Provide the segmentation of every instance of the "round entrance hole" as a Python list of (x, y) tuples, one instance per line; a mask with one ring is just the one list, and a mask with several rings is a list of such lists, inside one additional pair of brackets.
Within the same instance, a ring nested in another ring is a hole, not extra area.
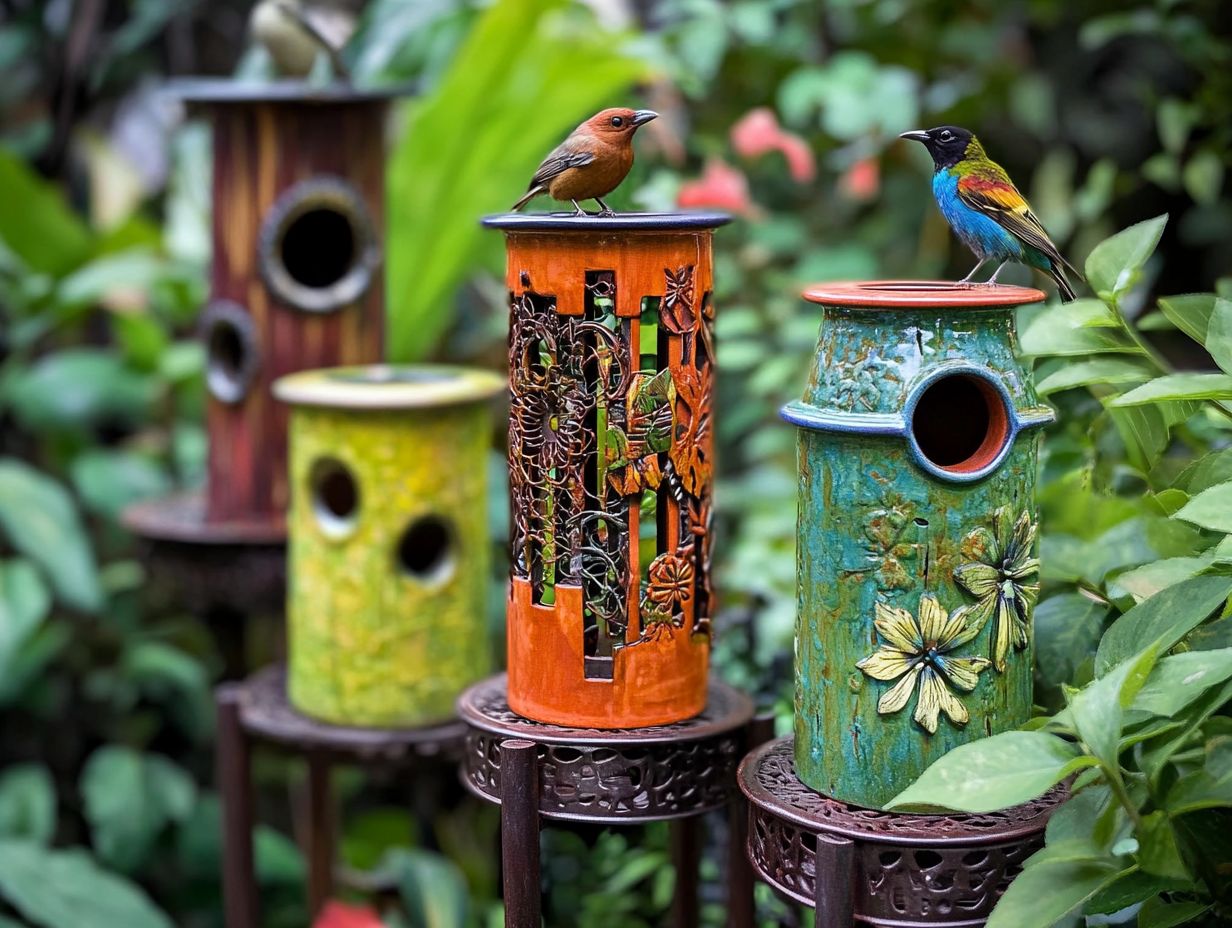
[(356, 525), (360, 501), (358, 485), (350, 468), (337, 458), (328, 457), (319, 459), (312, 465), (309, 478), (314, 515), (322, 531), (335, 538), (348, 534)]
[(356, 242), (355, 232), (349, 217), (333, 208), (319, 207), (308, 210), (291, 220), (283, 233), (279, 253), (283, 266), (292, 279), (305, 287), (320, 288), (332, 286), (345, 276), (355, 262)]
[(256, 338), (251, 319), (241, 307), (228, 301), (220, 301), (210, 305), (202, 315), (200, 329), (206, 350), (206, 383), (211, 394), (221, 402), (232, 404), (242, 401), (248, 392), (258, 365)]
[(277, 298), (295, 308), (309, 312), (331, 312), (358, 300), (369, 289), (379, 262), (379, 249), (369, 212), (358, 189), (339, 177), (322, 176), (299, 182), (281, 195), (271, 208), (263, 224), (259, 244), (259, 266), (266, 283)]
[(923, 462), (940, 475), (958, 478), (982, 473), (999, 459), (1010, 438), (1010, 410), (1002, 393), (990, 380), (977, 374), (964, 372), (941, 376), (927, 385), (919, 395), (911, 410), (910, 438)]
[(403, 533), (396, 549), (396, 557), (399, 568), (410, 577), (421, 582), (430, 583), (444, 582), (451, 574), (453, 569), (453, 531), (445, 520), (436, 516), (426, 516), (413, 521)]

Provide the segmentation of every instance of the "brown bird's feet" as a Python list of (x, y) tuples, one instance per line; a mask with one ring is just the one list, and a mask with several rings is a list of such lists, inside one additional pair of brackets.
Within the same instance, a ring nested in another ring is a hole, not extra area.
[(600, 211), (596, 214), (599, 217), (609, 218), (617, 215), (616, 211), (612, 210), (601, 198), (595, 197), (595, 201), (601, 207)]
[(590, 216), (591, 214), (584, 210), (577, 200), (571, 200), (575, 208), (575, 212), (571, 215), (576, 216)]

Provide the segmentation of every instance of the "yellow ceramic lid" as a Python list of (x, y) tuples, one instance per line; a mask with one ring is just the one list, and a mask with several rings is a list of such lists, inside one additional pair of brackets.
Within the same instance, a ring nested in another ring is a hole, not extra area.
[(506, 389), (506, 380), (494, 372), (477, 368), (447, 365), (368, 365), (329, 368), (300, 372), (282, 377), (274, 382), (272, 389), (277, 398), (289, 404), (336, 408), (379, 410), (426, 408), (488, 401)]

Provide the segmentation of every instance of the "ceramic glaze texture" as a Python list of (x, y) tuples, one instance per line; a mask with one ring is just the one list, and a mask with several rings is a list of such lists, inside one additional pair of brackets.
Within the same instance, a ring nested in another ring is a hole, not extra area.
[(705, 708), (712, 600), (711, 575), (714, 364), (711, 231), (728, 220), (724, 215), (629, 215), (611, 218), (514, 215), (487, 219), (507, 233), (507, 283), (510, 294), (510, 390), (511, 578), (508, 617), (508, 700), (512, 710), (537, 721), (575, 727), (624, 728), (668, 724), (690, 718)]
[[(877, 808), (896, 795), (942, 754), (963, 743), (1022, 725), (1031, 714), (1033, 653), (1029, 621), (1038, 579), (1034, 490), (1040, 426), (1053, 417), (1033, 393), (1028, 374), (1015, 358), (1014, 305), (1042, 299), (1038, 291), (1004, 287), (934, 294), (936, 305), (843, 306), (848, 289), (837, 285), (822, 301), (818, 348), (803, 401), (789, 404), (782, 415), (799, 426), (798, 615), (796, 646), (796, 765), (801, 781), (846, 803)], [(984, 305), (945, 305), (947, 300), (982, 300)], [(887, 289), (884, 303), (903, 296)]]
[[(496, 375), (480, 375), (489, 379), (471, 398), (409, 408), (361, 408), (329, 405), (329, 382), (309, 383), (318, 395), (291, 397), (282, 387), (304, 382), (295, 376), (278, 382), (279, 396), (293, 403), (290, 425), (290, 478), (292, 501), (289, 517), (288, 692), (292, 706), (308, 715), (337, 724), (384, 727), (422, 725), (450, 718), (459, 692), (492, 670), (487, 631), (486, 593), (490, 583), (490, 540), (487, 528), (487, 462), (493, 425), (488, 397), (504, 388)], [(342, 386), (353, 396), (362, 395), (362, 387), (351, 381)]]

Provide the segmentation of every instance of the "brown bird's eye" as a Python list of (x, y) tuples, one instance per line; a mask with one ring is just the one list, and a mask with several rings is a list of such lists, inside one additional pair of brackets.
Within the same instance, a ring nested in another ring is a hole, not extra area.
[(623, 117), (619, 116), (613, 116), (610, 121), (612, 126), (617, 128), (621, 127), (624, 123)]

